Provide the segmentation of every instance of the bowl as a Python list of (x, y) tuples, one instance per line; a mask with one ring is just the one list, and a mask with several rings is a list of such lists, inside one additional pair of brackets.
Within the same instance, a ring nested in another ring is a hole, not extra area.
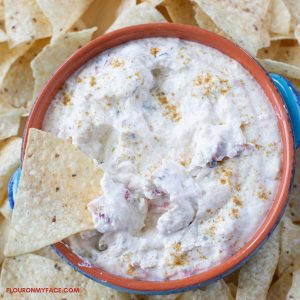
[[(252, 74), (265, 93), (277, 116), (283, 146), (282, 163), (282, 175), (278, 190), (271, 208), (262, 224), (253, 236), (238, 253), (215, 266), (201, 273), (183, 279), (167, 281), (144, 281), (125, 278), (112, 274), (97, 267), (88, 264), (61, 241), (51, 246), (65, 261), (82, 274), (106, 286), (127, 292), (143, 294), (166, 294), (180, 292), (202, 286), (224, 277), (242, 265), (259, 249), (272, 233), (284, 212), (287, 202), (287, 198), (293, 179), (295, 149), (300, 143), (300, 102), (299, 94), (286, 79), (276, 74), (269, 74), (245, 51), (230, 41), (214, 33), (193, 26), (167, 23), (156, 23), (127, 27), (104, 35), (92, 41), (80, 49), (74, 54), (56, 71), (43, 88), (35, 103), (29, 116), (23, 138), (22, 153), (22, 159), (24, 156), (28, 134), (30, 128), (36, 128), (41, 129), (44, 117), (48, 107), (53, 98), (68, 77), (89, 60), (100, 53), (111, 48), (126, 42), (138, 39), (153, 37), (174, 37), (196, 42), (215, 48), (238, 62)], [(11, 205), (16, 192), (20, 170), (12, 178), (9, 191)]]

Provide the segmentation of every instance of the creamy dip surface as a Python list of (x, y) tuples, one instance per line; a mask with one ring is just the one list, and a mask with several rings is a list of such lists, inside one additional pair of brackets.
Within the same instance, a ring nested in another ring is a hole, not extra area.
[(276, 116), (263, 91), (251, 75), (240, 64), (212, 48), (196, 43), (173, 38), (153, 38), (134, 41), (114, 48), (95, 57), (69, 78), (51, 103), (44, 120), (43, 129), (61, 138), (72, 138), (72, 142), (93, 159), (105, 171), (101, 183), (103, 195), (89, 203), (88, 207), (96, 229), (81, 233), (68, 238), (71, 248), (91, 263), (117, 275), (144, 280), (170, 280), (183, 278), (206, 270), (233, 255), (250, 239), (263, 221), (274, 199), (280, 179), (282, 147)]

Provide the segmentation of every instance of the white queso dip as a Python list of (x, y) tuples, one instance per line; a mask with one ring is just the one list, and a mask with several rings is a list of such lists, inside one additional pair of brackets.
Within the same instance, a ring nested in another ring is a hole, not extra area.
[(67, 80), (50, 105), (42, 128), (61, 138), (72, 138), (72, 143), (92, 158), (104, 172), (101, 184), (103, 195), (89, 203), (88, 207), (96, 229), (80, 233), (67, 239), (71, 248), (91, 263), (107, 271), (124, 277), (155, 281), (179, 279), (196, 274), (218, 264), (236, 253), (252, 237), (263, 221), (274, 200), (281, 174), (282, 145), (276, 116), (262, 89), (251, 75), (238, 63), (215, 49), (193, 42), (172, 38), (149, 38), (126, 43), (100, 54), (87, 63)]

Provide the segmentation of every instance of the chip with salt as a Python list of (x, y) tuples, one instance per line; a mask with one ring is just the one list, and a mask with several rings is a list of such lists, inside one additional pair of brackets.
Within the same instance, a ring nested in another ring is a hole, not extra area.
[(64, 34), (83, 14), (92, 2), (92, 0), (70, 0), (66, 1), (62, 0), (37, 0), (38, 5), (44, 14), (48, 19), (52, 26), (52, 38), (55, 39)]
[(193, 25), (197, 25), (197, 23), (194, 17), (194, 12), (193, 5), (190, 1), (186, 0), (176, 0), (178, 1), (170, 0), (165, 0), (163, 4), (166, 8), (169, 15), (174, 23), (179, 23)]
[(21, 116), (23, 113), (23, 111), (9, 106), (0, 104), (0, 121), (1, 119), (0, 126), (0, 141), (10, 137), (15, 136), (18, 134), (20, 125)]
[(20, 162), (20, 158), (21, 148), (22, 139), (18, 137), (13, 137), (6, 140), (0, 145), (0, 206), (5, 199), (7, 195), (7, 188), (9, 180), (13, 173), (18, 167)]
[[(49, 39), (42, 39), (35, 42), (32, 46), (24, 55), (17, 59), (11, 67), (5, 77), (2, 85), (0, 88), (0, 96), (6, 103), (15, 107), (26, 107), (28, 103), (32, 100), (34, 84), (34, 79), (32, 74), (32, 70), (30, 64), (32, 60), (43, 48), (49, 41)], [(31, 107), (27, 107), (27, 113), (28, 113)]]
[[(102, 171), (96, 167), (93, 161), (68, 141), (59, 139), (48, 133), (32, 128), (29, 133), (28, 142), (22, 168), (22, 172), (18, 191), (12, 216), (11, 229), (5, 251), (6, 255), (11, 256), (34, 251), (59, 241), (71, 235), (81, 231), (93, 228), (92, 219), (87, 209), (88, 202), (101, 195), (100, 180), (102, 176)], [(34, 226), (31, 225), (34, 219)]]
[(295, 300), (300, 299), (300, 269), (298, 270), (293, 272), (292, 286), (291, 287), (287, 295), (286, 299), (293, 299)]
[(232, 38), (235, 42), (255, 56), (258, 49), (269, 46), (270, 40), (268, 30), (268, 26), (265, 21), (268, 12), (269, 4), (269, 0), (239, 1), (241, 0), (194, 0), (208, 16), (213, 20), (216, 25)]
[[(68, 299), (85, 300), (85, 299), (94, 300), (105, 300), (109, 299), (118, 300), (126, 300), (135, 299), (133, 296), (112, 290), (90, 280), (74, 270), (66, 264), (42, 256), (31, 254), (27, 254), (12, 258), (7, 258), (3, 263), (0, 286), (2, 286), (4, 291), (8, 288), (22, 288), (26, 287), (35, 288), (68, 287), (77, 288), (80, 290), (72, 295), (68, 296)], [(57, 299), (61, 300), (63, 298), (62, 293), (48, 293), (42, 298), (37, 299)], [(15, 294), (5, 293), (5, 300), (16, 299)], [(29, 299), (28, 293), (18, 293), (19, 299)], [(44, 294), (35, 294), (40, 296)]]
[(270, 31), (274, 33), (283, 34), (281, 35), (289, 34), (291, 21), (291, 15), (288, 9), (283, 0), (273, 0), (271, 3), (271, 24)]
[(124, 27), (134, 25), (149, 23), (164, 22), (166, 21), (164, 17), (151, 5), (147, 3), (143, 3), (134, 7), (123, 12), (115, 21), (107, 31), (108, 32)]
[(2, 84), (5, 76), (9, 70), (10, 66), (21, 56), (30, 48), (30, 44), (24, 44), (19, 46), (12, 49), (10, 49), (7, 43), (0, 43), (0, 54), (1, 52), (0, 59), (0, 87)]
[(34, 100), (38, 94), (43, 86), (60, 65), (71, 55), (82, 46), (91, 40), (92, 36), (96, 29), (96, 27), (74, 32), (69, 32), (61, 36), (50, 44), (45, 47), (31, 62), (31, 66), (35, 80), (33, 96)]
[(279, 255), (279, 248), (280, 228), (278, 228), (273, 234), (269, 240), (265, 244), (261, 250), (240, 269), (239, 276), (237, 293), (236, 298), (237, 300), (254, 299), (265, 299), (267, 295), (275, 270), (277, 266)]
[(294, 265), (295, 261), (299, 261), (300, 257), (300, 226), (292, 223), (292, 221), (286, 216), (283, 221), (282, 228), (280, 251), (280, 255), (278, 267), (278, 274), (281, 275), (285, 270)]
[(52, 31), (51, 25), (43, 13), (40, 9), (35, 0), (4, 0), (5, 24), (7, 34), (9, 43), (11, 47), (30, 41), (32, 41), (50, 36)]

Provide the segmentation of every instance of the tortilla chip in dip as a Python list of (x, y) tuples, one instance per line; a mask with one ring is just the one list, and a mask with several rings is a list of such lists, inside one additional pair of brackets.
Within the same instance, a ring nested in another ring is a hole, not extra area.
[(61, 35), (65, 33), (81, 16), (92, 2), (92, 0), (70, 0), (66, 1), (62, 0), (37, 0), (37, 3), (42, 11), (51, 23), (52, 27), (52, 39), (57, 39)]
[(92, 36), (96, 29), (96, 27), (93, 28), (91, 28), (76, 32), (69, 32), (61, 36), (50, 44), (45, 47), (31, 62), (31, 66), (35, 80), (35, 83), (33, 95), (34, 100), (38, 94), (43, 86), (49, 78), (64, 61), (78, 49), (91, 40)]
[(4, 0), (5, 24), (6, 30), (8, 37), (9, 43), (11, 47), (27, 42), (32, 41), (50, 36), (52, 31), (51, 25), (44, 14), (40, 9), (35, 0)]
[(126, 10), (121, 14), (118, 17), (115, 21), (107, 31), (108, 32), (121, 28), (128, 26), (141, 24), (165, 22), (166, 21), (164, 17), (151, 5), (147, 3), (142, 3), (130, 9)]
[[(92, 219), (87, 209), (88, 202), (101, 195), (100, 180), (102, 176), (102, 171), (96, 167), (93, 161), (68, 141), (59, 139), (47, 133), (32, 128), (29, 133), (28, 142), (22, 168), (22, 173), (12, 216), (11, 227), (5, 251), (6, 256), (11, 256), (34, 251), (59, 241), (71, 235), (81, 231), (93, 228)], [(34, 219), (34, 226), (31, 225)]]

